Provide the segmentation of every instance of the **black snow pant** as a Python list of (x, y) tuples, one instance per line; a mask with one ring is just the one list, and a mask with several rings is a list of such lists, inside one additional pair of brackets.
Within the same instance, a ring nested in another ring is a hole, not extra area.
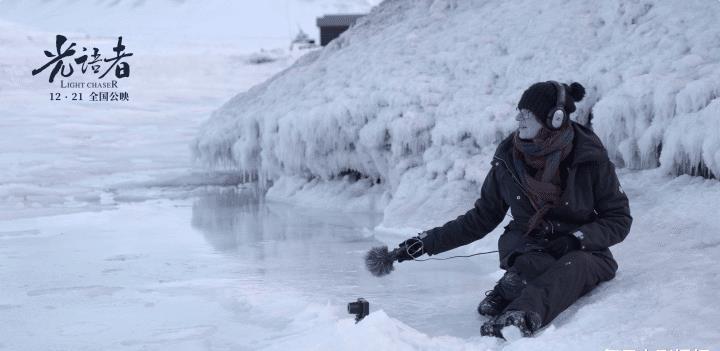
[(542, 319), (542, 326), (549, 324), (554, 318), (580, 298), (602, 282), (614, 278), (617, 269), (617, 265), (612, 258), (586, 251), (572, 251), (557, 259), (548, 253), (536, 251), (523, 253), (515, 258), (512, 265), (498, 284), (499, 291), (506, 299), (511, 301), (505, 310), (513, 310), (530, 311), (538, 313)]

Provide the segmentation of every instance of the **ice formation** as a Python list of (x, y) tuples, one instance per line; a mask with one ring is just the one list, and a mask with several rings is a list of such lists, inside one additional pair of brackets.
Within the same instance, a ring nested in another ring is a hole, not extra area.
[(211, 115), (192, 144), (193, 156), (210, 168), (239, 170), (269, 185), (281, 183), (287, 197), (302, 187), (286, 185), (290, 182), (324, 181), (344, 176), (383, 189), (382, 206), (386, 213), (402, 209), (410, 214), (412, 206), (439, 206), (438, 211), (458, 212), (438, 205), (449, 198), (468, 200), (461, 207), (469, 207), (488, 166), (488, 158), (497, 142), (513, 130), (515, 106), (523, 90), (538, 80), (578, 81), (586, 87), (587, 95), (572, 118), (595, 128), (617, 165), (631, 169), (661, 167), (671, 173), (720, 175), (720, 25), (720, 2), (700, 0), (682, 2), (622, 0), (591, 2), (572, 0), (498, 2), (439, 0), (395, 0), (382, 2), (368, 16), (321, 51), (312, 52), (270, 80), (234, 97)]

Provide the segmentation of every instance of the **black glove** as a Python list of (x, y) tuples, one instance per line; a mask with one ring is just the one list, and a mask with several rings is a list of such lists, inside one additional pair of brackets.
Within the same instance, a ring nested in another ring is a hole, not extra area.
[(402, 262), (406, 260), (413, 260), (421, 256), (425, 253), (423, 244), (422, 240), (417, 237), (412, 237), (399, 244), (398, 249), (396, 249), (397, 253), (396, 258), (398, 262)]
[(551, 241), (546, 245), (545, 250), (549, 253), (553, 255), (554, 257), (559, 258), (571, 251), (580, 249), (581, 245), (580, 241), (575, 237), (571, 235), (564, 235), (560, 237)]

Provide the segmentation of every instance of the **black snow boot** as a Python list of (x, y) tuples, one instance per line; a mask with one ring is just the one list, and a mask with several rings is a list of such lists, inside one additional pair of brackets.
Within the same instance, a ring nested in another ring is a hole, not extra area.
[(510, 301), (506, 300), (497, 290), (498, 286), (493, 289), (485, 292), (486, 297), (479, 303), (478, 308), (478, 313), (482, 315), (489, 316), (496, 316), (500, 314), (504, 308), (508, 305)]
[(502, 338), (501, 329), (502, 329), (500, 325), (495, 323), (495, 318), (492, 318), (492, 319), (483, 323), (480, 330), (481, 336), (490, 336), (495, 337)]
[(538, 313), (513, 310), (514, 311), (505, 311), (498, 316), (485, 323), (481, 326), (481, 335), (486, 336), (493, 336), (502, 338), (509, 341), (518, 339), (522, 337), (531, 337), (541, 326), (541, 318)]

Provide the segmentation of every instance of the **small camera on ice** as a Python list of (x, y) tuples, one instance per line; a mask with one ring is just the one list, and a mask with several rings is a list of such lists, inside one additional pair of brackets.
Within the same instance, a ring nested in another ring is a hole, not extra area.
[(369, 302), (363, 298), (358, 298), (356, 302), (352, 302), (348, 303), (347, 309), (349, 314), (354, 314), (356, 323), (363, 319), (363, 318), (369, 314)]

